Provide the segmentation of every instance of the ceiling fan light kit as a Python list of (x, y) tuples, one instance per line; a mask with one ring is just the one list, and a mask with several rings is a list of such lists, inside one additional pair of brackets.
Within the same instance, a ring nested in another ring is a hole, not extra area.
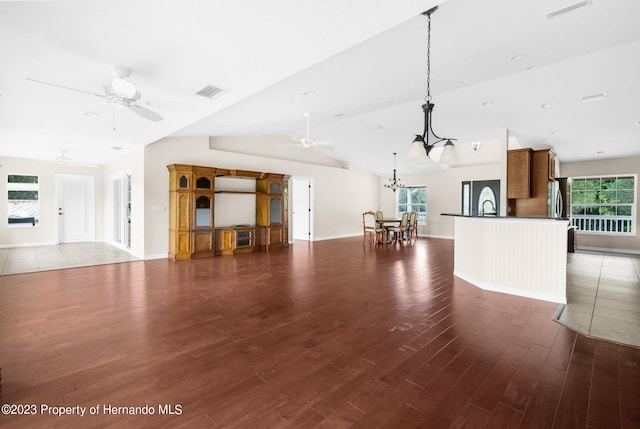
[(131, 99), (138, 93), (135, 85), (128, 81), (123, 78), (118, 77), (114, 77), (111, 82), (111, 87), (114, 93), (125, 98)]
[(458, 162), (455, 147), (452, 141), (455, 138), (446, 138), (440, 137), (434, 133), (432, 126), (432, 116), (434, 105), (431, 101), (430, 86), (430, 50), (431, 44), (430, 40), (431, 30), (431, 14), (437, 10), (437, 6), (423, 13), (428, 19), (427, 44), (427, 94), (422, 108), (424, 115), (424, 129), (422, 134), (417, 134), (412, 143), (408, 160), (409, 164), (414, 167), (424, 167), (430, 163), (430, 152), (439, 142), (445, 142), (439, 163), (446, 165), (454, 164)]

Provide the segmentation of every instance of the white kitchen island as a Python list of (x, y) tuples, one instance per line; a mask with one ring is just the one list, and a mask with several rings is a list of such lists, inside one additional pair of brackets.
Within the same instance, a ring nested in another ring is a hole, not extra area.
[(553, 302), (566, 304), (567, 229), (569, 220), (507, 217), (476, 217), (453, 215), (455, 219), (454, 275), (482, 289), (523, 296)]

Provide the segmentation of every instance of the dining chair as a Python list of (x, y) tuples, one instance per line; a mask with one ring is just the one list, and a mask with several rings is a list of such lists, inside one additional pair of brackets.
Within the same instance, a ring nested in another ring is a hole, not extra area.
[(410, 240), (413, 239), (414, 234), (416, 239), (418, 238), (417, 231), (417, 212), (410, 212), (409, 216), (408, 227), (408, 235)]
[(364, 246), (368, 235), (370, 236), (370, 240), (375, 244), (377, 244), (380, 238), (384, 237), (385, 229), (380, 226), (376, 220), (376, 216), (373, 211), (363, 212), (363, 231), (364, 235), (363, 240), (363, 246)]
[(409, 217), (409, 213), (407, 212), (402, 214), (401, 220), (399, 225), (393, 226), (387, 226), (387, 231), (394, 234), (394, 241), (397, 242), (399, 237), (402, 241), (408, 232)]
[(379, 210), (375, 212), (375, 216), (377, 221), (384, 219), (383, 212)]

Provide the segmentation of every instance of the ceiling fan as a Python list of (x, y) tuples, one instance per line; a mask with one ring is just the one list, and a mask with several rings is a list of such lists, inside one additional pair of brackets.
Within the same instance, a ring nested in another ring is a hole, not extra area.
[[(59, 155), (54, 158), (53, 162), (61, 166), (80, 167), (78, 166), (89, 167), (99, 167), (99, 164), (78, 162), (74, 160), (68, 156), (68, 150), (61, 150)], [(44, 159), (40, 160), (36, 160), (36, 162), (51, 163), (52, 161), (51, 159)]]
[(282, 144), (276, 146), (285, 147), (301, 147), (307, 149), (314, 148), (333, 149), (333, 146), (330, 141), (326, 140), (319, 140), (317, 141), (310, 138), (310, 117), (311, 113), (307, 112), (303, 114), (306, 118), (306, 137), (298, 139), (292, 139), (297, 141), (297, 143), (291, 144)]
[(96, 167), (100, 166), (98, 164), (86, 163), (80, 163), (75, 161), (67, 156), (67, 152), (66, 150), (62, 150), (60, 155), (55, 158), (55, 162), (59, 165), (72, 166), (79, 166)]
[(24, 79), (38, 83), (61, 88), (92, 95), (103, 99), (105, 102), (114, 106), (119, 106), (127, 108), (137, 115), (143, 118), (154, 122), (163, 120), (162, 116), (146, 107), (140, 105), (141, 94), (137, 89), (135, 85), (127, 79), (131, 74), (131, 70), (123, 66), (116, 66), (114, 69), (114, 77), (111, 82), (102, 86), (103, 93), (101, 94), (61, 85), (29, 78)]

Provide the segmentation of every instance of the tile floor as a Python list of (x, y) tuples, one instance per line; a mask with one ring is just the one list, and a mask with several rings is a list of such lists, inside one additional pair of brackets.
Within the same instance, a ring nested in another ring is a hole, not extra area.
[(569, 255), (567, 273), (567, 304), (559, 319), (561, 323), (583, 334), (616, 342), (640, 347), (640, 256), (616, 254), (606, 254), (591, 252), (577, 252)]
[(0, 249), (0, 275), (5, 275), (86, 266), (132, 261), (139, 259), (119, 248), (103, 242), (87, 242), (85, 243), (72, 243), (48, 246), (36, 246)]

